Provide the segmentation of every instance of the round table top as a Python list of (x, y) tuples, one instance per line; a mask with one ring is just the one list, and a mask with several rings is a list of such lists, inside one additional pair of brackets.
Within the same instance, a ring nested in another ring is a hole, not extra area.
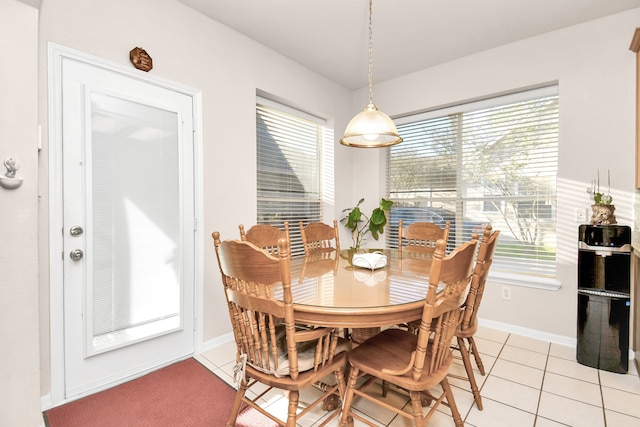
[[(344, 250), (339, 253), (335, 251), (320, 252), (291, 260), (292, 290), (296, 322), (319, 326), (359, 327), (372, 327), (390, 325), (415, 320), (421, 316), (428, 287), (429, 274), (431, 263), (431, 253), (415, 256), (396, 250), (377, 250), (386, 254), (386, 265), (376, 269), (353, 267), (351, 259), (354, 251)], [(281, 289), (274, 288), (274, 297), (281, 295)]]

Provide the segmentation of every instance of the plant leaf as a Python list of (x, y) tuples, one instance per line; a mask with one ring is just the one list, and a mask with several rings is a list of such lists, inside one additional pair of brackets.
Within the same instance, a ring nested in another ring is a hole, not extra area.
[(372, 236), (377, 241), (380, 233), (381, 235), (384, 231), (384, 226), (386, 225), (387, 221), (385, 213), (381, 208), (377, 208), (373, 210), (370, 220), (369, 226), (369, 230)]
[(360, 222), (362, 214), (359, 207), (355, 206), (351, 211), (348, 216), (348, 221), (347, 219), (346, 227), (353, 231), (357, 230), (358, 223)]
[(382, 209), (378, 208), (377, 208), (373, 210), (371, 217), (371, 224), (375, 224), (377, 226), (384, 226), (386, 223), (386, 217), (385, 213)]
[(381, 200), (380, 207), (382, 210), (387, 211), (391, 208), (394, 202), (383, 198)]

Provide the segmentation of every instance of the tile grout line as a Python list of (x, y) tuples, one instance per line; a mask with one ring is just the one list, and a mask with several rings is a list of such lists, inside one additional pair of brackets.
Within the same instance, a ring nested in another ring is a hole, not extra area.
[(604, 425), (604, 427), (607, 427), (607, 421), (605, 404), (604, 399), (602, 381), (601, 375), (601, 371), (599, 368), (597, 371), (598, 380), (598, 384), (600, 392), (601, 403), (602, 407), (602, 413)]
[(542, 380), (540, 384), (539, 392), (534, 421), (534, 427), (538, 423), (539, 413), (541, 402), (542, 395), (548, 367), (551, 348), (551, 343), (549, 343), (546, 358), (545, 364), (543, 372)]

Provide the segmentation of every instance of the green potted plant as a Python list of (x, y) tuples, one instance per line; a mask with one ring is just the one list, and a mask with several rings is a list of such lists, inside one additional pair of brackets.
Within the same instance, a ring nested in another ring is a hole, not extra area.
[(360, 249), (366, 234), (370, 233), (375, 240), (379, 240), (379, 235), (383, 234), (385, 226), (387, 222), (386, 214), (390, 209), (394, 202), (381, 197), (380, 205), (372, 211), (370, 216), (365, 215), (360, 209), (360, 205), (364, 202), (364, 198), (361, 198), (355, 207), (343, 209), (344, 217), (339, 221), (344, 223), (345, 227), (351, 230), (353, 243), (351, 249)]

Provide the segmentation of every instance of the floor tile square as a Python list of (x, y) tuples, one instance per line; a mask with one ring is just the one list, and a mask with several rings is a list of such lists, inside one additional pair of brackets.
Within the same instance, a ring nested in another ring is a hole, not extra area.
[(602, 397), (599, 385), (569, 377), (547, 372), (544, 379), (543, 391), (596, 406), (602, 407)]
[(486, 381), (481, 391), (481, 396), (485, 399), (491, 399), (530, 413), (535, 414), (537, 408), (540, 390), (535, 388), (530, 387), (491, 375)]
[(574, 360), (570, 360), (553, 356), (550, 356), (547, 363), (547, 372), (551, 372), (569, 377), (586, 381), (596, 384), (599, 384), (599, 379), (598, 370), (581, 364)]
[(607, 427), (621, 427), (640, 426), (640, 418), (632, 417), (632, 416), (608, 410), (605, 410), (605, 414), (606, 422)]
[(479, 325), (475, 335), (476, 339), (479, 338), (496, 342), (502, 344), (506, 342), (509, 336), (509, 332), (507, 332), (487, 327), (482, 325), (482, 321), (483, 320), (479, 319)]
[(549, 342), (523, 336), (511, 334), (507, 340), (506, 345), (520, 348), (532, 351), (546, 355), (549, 353), (550, 344)]
[(218, 367), (220, 367), (232, 361), (235, 361), (235, 359), (237, 348), (235, 341), (229, 341), (213, 348), (200, 353), (200, 356), (205, 358), (209, 361), (214, 364)]
[(599, 371), (600, 382), (604, 386), (636, 394), (640, 394), (640, 379), (637, 374), (633, 373), (622, 374), (605, 371)]
[(498, 359), (492, 370), (491, 375), (504, 379), (522, 384), (530, 387), (539, 389), (542, 385), (544, 374), (545, 371), (517, 363), (502, 359)]
[(544, 370), (547, 362), (547, 355), (541, 353), (512, 346), (506, 345), (500, 354), (499, 359), (509, 360), (510, 361), (539, 369)]
[(564, 424), (538, 416), (537, 418), (536, 416), (536, 421), (535, 426), (538, 427), (566, 427), (566, 425)]
[(602, 394), (605, 408), (617, 412), (629, 415), (640, 419), (640, 394), (631, 393), (607, 387), (602, 387)]
[(465, 420), (465, 425), (471, 425), (475, 427), (533, 427), (535, 422), (535, 414), (520, 410), (514, 407), (489, 399), (483, 399), (484, 410), (480, 411), (474, 406)]
[(546, 392), (542, 392), (538, 411), (538, 415), (544, 418), (572, 426), (589, 427), (604, 427), (604, 412), (602, 408)]
[[(474, 340), (479, 351), (481, 355), (488, 355), (493, 357), (497, 357), (500, 353), (505, 344), (489, 340), (476, 336)], [(484, 356), (483, 359), (484, 362)]]
[(576, 348), (573, 346), (567, 346), (554, 343), (551, 343), (549, 355), (555, 357), (569, 360), (576, 361)]

